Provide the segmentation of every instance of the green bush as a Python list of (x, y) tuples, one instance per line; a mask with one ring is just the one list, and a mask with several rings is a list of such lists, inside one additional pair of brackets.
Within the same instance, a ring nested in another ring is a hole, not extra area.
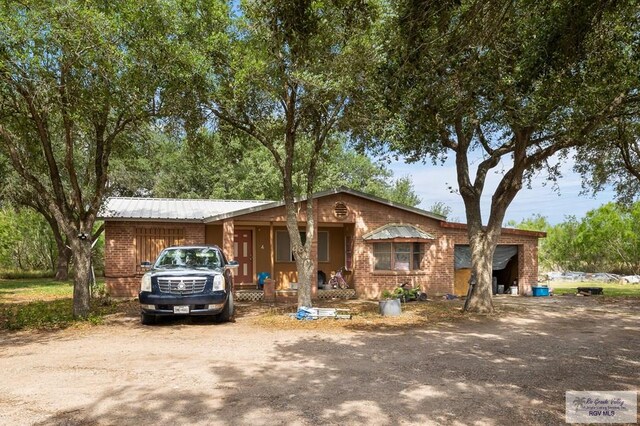
[(56, 244), (50, 227), (41, 215), (29, 209), (24, 208), (18, 209), (4, 207), (0, 209), (0, 268), (24, 270), (34, 270), (53, 269), (56, 257)]
[(0, 279), (20, 279), (43, 278), (52, 278), (56, 275), (52, 271), (48, 270), (25, 271), (12, 269), (6, 269), (4, 270), (0, 270)]
[(393, 293), (388, 290), (384, 290), (381, 295), (382, 299), (388, 299), (397, 298), (397, 296), (395, 294), (395, 292)]

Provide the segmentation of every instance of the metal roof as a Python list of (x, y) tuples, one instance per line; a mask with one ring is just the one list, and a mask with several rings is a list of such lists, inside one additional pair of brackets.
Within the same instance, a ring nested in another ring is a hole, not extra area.
[(222, 215), (266, 204), (274, 203), (271, 201), (190, 199), (148, 198), (118, 197), (110, 197), (106, 202), (100, 214), (100, 219), (140, 220), (147, 219), (195, 221), (201, 221), (213, 215)]
[[(119, 220), (149, 220), (156, 219), (161, 220), (192, 221), (208, 223), (274, 208), (284, 206), (284, 201), (227, 200), (148, 198), (120, 197), (113, 197), (108, 199), (100, 214), (100, 219)], [(421, 209), (392, 202), (369, 194), (343, 187), (322, 191), (311, 195), (315, 199), (334, 194), (344, 193), (411, 212), (440, 221), (447, 220), (444, 216), (425, 211)], [(301, 198), (296, 201), (303, 201), (307, 198)]]
[(434, 239), (434, 236), (421, 230), (413, 225), (407, 224), (388, 224), (368, 233), (363, 236), (363, 240), (389, 240), (398, 238), (399, 239)]

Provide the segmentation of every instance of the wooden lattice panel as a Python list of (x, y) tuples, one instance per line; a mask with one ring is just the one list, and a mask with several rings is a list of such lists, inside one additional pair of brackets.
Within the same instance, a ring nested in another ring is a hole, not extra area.
[(329, 290), (318, 290), (318, 299), (352, 299), (356, 298), (356, 293), (355, 289), (333, 289)]

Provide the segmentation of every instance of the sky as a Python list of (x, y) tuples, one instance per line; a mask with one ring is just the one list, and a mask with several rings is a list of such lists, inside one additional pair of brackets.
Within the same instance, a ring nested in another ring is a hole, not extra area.
[[(563, 222), (566, 216), (574, 215), (578, 218), (583, 217), (587, 212), (613, 200), (615, 194), (610, 188), (594, 196), (581, 194), (582, 186), (581, 176), (573, 171), (573, 163), (565, 160), (561, 167), (563, 177), (559, 179), (555, 191), (551, 182), (546, 181), (544, 173), (533, 178), (531, 190), (524, 186), (506, 211), (505, 221), (514, 220), (518, 222), (535, 214), (540, 214), (546, 217), (551, 225)], [(412, 180), (415, 191), (422, 201), (418, 207), (427, 210), (438, 201), (452, 208), (452, 212), (447, 219), (451, 221), (466, 222), (464, 207), (461, 196), (450, 191), (449, 186), (457, 188), (455, 162), (450, 159), (444, 165), (420, 164), (405, 164), (402, 160), (393, 162), (388, 167), (393, 171), (396, 178), (408, 177)], [(483, 195), (482, 207), (483, 223), (487, 221), (491, 197), (501, 175), (490, 172), (487, 178), (487, 187)]]

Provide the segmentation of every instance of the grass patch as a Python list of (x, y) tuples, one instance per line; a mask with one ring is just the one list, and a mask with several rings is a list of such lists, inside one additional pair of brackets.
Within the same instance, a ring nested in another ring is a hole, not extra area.
[[(54, 329), (65, 328), (75, 324), (98, 324), (102, 322), (104, 315), (118, 312), (120, 308), (118, 304), (106, 298), (96, 298), (91, 301), (91, 315), (85, 320), (78, 320), (73, 317), (73, 282), (61, 282), (50, 279), (36, 278), (38, 279), (20, 279), (10, 280), (0, 279), (0, 329), (9, 330), (38, 329)], [(98, 285), (102, 285), (99, 280)]]
[(604, 296), (611, 297), (634, 298), (640, 298), (640, 284), (628, 284), (610, 283), (594, 281), (553, 281), (548, 283), (549, 287), (552, 287), (554, 295), (575, 295), (577, 292), (577, 287), (602, 287)]
[(73, 297), (73, 283), (69, 281), (55, 281), (51, 279), (35, 278), (37, 279), (16, 279), (12, 280), (0, 279), (0, 303), (5, 303), (28, 302), (40, 300), (48, 300)]

